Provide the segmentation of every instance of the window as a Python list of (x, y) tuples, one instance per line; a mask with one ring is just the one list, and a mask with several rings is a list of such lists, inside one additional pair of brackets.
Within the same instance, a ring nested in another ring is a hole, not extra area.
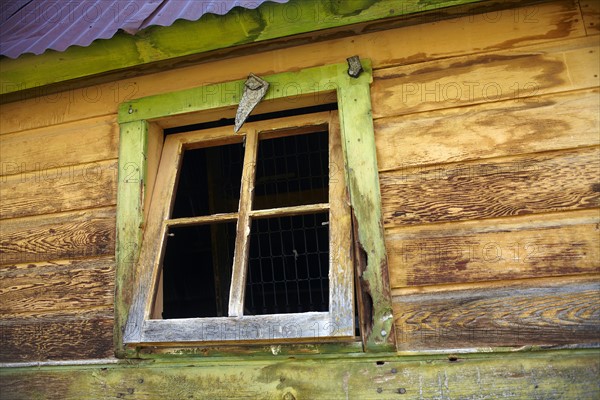
[[(117, 346), (172, 346), (194, 344), (316, 341), (355, 338), (354, 282), (357, 278), (357, 302), (364, 349), (381, 351), (393, 348), (391, 306), (387, 285), (379, 190), (369, 95), (370, 67), (364, 62), (365, 73), (356, 79), (348, 76), (346, 63), (264, 77), (272, 87), (256, 112), (271, 112), (336, 99), (339, 110), (246, 123), (236, 135), (231, 126), (164, 135), (163, 129), (232, 116), (242, 91), (244, 81), (229, 82), (139, 99), (122, 104), (118, 115), (121, 128), (117, 217), (117, 284), (115, 305)], [(127, 357), (127, 347), (116, 350)], [(353, 258), (358, 264), (355, 276)]]
[(338, 166), (343, 164), (337, 112), (327, 112), (246, 124), (237, 135), (230, 126), (169, 135), (165, 140), (140, 257), (140, 264), (150, 278), (145, 296), (141, 328), (134, 343), (264, 340), (354, 336), (353, 278), (351, 228), (345, 185)]

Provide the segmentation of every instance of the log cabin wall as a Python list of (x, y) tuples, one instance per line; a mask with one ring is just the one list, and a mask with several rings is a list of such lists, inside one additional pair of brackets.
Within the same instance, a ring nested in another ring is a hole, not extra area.
[(3, 105), (0, 141), (2, 184), (0, 258), (1, 362), (107, 359), (113, 356), (113, 315), (116, 194), (119, 132), (117, 106), (129, 99), (243, 78), (251, 71), (260, 75), (340, 62), (354, 54), (373, 60), (374, 80), (371, 91), (398, 352), (504, 346), (585, 344), (597, 341), (600, 315), (598, 300), (600, 173), (599, 154), (599, 11), (596, 1), (561, 0), (403, 27), (199, 64), (149, 75), (50, 94)]

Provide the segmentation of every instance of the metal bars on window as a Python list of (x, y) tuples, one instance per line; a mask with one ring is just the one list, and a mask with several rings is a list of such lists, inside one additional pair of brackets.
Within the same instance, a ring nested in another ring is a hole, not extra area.
[[(238, 211), (210, 215), (171, 217), (183, 155), (187, 150), (239, 143), (242, 137), (224, 128), (217, 128), (171, 135), (166, 138), (149, 215), (148, 223), (139, 265), (144, 266), (140, 282), (149, 287), (138, 291), (149, 295), (144, 298), (142, 325), (138, 337), (125, 335), (126, 343), (149, 343), (179, 341), (234, 340), (258, 340), (329, 337), (352, 337), (354, 333), (353, 280), (351, 257), (350, 219), (342, 168), (343, 163), (337, 113), (326, 112), (247, 124), (241, 132), (245, 138), (244, 158)], [(162, 319), (152, 310), (160, 294), (161, 267), (170, 230), (180, 227), (221, 223), (237, 221), (235, 251), (229, 294), (228, 317)], [(273, 147), (282, 137), (283, 148), (273, 148), (257, 161), (260, 142)], [(326, 131), (325, 140), (307, 141), (300, 136)], [(218, 327), (219, 332), (208, 338), (199, 332), (208, 326)], [(257, 163), (279, 163), (280, 167), (257, 171)], [(274, 250), (273, 241), (288, 236), (284, 245)], [(302, 200), (297, 202), (290, 194), (296, 187)], [(279, 157), (286, 148), (297, 157)], [(256, 327), (251, 335), (244, 332), (249, 326)], [(315, 145), (316, 149), (300, 149), (307, 145)], [(233, 336), (225, 332), (237, 331)]]

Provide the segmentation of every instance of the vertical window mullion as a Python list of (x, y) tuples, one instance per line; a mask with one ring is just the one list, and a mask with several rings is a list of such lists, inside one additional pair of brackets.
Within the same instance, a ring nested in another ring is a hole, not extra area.
[(256, 158), (258, 142), (258, 133), (251, 129), (246, 132), (244, 162), (240, 193), (239, 212), (236, 235), (235, 249), (230, 290), (228, 313), (230, 317), (243, 315), (244, 301), (246, 282), (246, 278), (248, 267), (248, 257), (250, 237), (250, 223), (251, 225), (250, 212), (252, 205), (254, 192), (256, 168)]

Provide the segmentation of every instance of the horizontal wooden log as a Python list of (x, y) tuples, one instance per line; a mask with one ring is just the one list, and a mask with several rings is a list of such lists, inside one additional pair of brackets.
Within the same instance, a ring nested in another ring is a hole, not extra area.
[(540, 282), (535, 280), (503, 285), (499, 287), (475, 287), (469, 290), (452, 290), (394, 296), (394, 310), (398, 350), (413, 350), (507, 346), (580, 344), (597, 342), (600, 332), (600, 282), (596, 279), (570, 279)]
[(537, 45), (519, 49), (472, 55), (418, 64), (395, 67), (375, 71), (372, 89), (373, 113), (374, 118), (404, 115), (420, 112), (507, 100), (518, 100), (529, 97), (596, 87), (600, 84), (598, 73), (600, 66), (597, 37), (585, 37), (561, 42), (554, 42), (541, 46)]
[(589, 35), (594, 35), (600, 33), (600, 3), (594, 0), (580, 0), (579, 2), (583, 19), (586, 32)]
[(113, 318), (111, 310), (100, 313), (89, 313), (84, 316), (65, 315), (61, 316), (55, 315), (50, 318), (32, 318), (4, 319), (0, 321), (0, 362), (18, 362), (33, 361), (94, 359), (111, 357), (113, 353)]
[[(585, 36), (585, 31), (579, 9), (572, 0), (566, 0), (542, 4), (531, 5), (489, 13), (471, 12), (459, 18), (444, 20), (446, 16), (442, 13), (438, 21), (395, 29), (264, 52), (253, 51), (232, 61), (227, 57), (191, 66), (181, 63), (174, 62), (161, 72), (83, 88), (75, 87), (56, 94), (48, 94), (44, 88), (40, 88), (38, 98), (4, 104), (0, 133), (14, 132), (116, 113), (118, 105), (126, 100), (215, 83), (245, 79), (248, 74), (248, 65), (252, 65), (253, 72), (260, 75), (338, 63), (350, 54), (360, 54), (361, 58), (371, 59), (375, 69), (400, 64), (410, 64), (474, 53), (513, 48), (567, 38)], [(294, 100), (297, 94), (294, 87), (289, 89)], [(207, 93), (207, 96), (220, 96), (220, 93)], [(398, 37), (402, 37), (402, 46), (398, 45)]]
[(378, 119), (375, 124), (378, 166), (380, 171), (407, 168), (411, 166), (454, 162), (477, 159), (563, 149), (600, 144), (599, 88), (577, 91), (536, 97), (519, 101), (510, 100), (465, 107), (440, 110), (404, 116)]
[(98, 399), (121, 398), (154, 399), (236, 398), (277, 399), (430, 399), (505, 398), (534, 399), (596, 399), (600, 394), (597, 382), (600, 361), (596, 350), (562, 350), (511, 354), (507, 353), (452, 357), (450, 361), (447, 357), (433, 356), (415, 358), (387, 357), (380, 359), (347, 358), (289, 359), (276, 358), (250, 362), (192, 362), (137, 364), (110, 364), (89, 366), (13, 368), (0, 371), (0, 390), (20, 399), (47, 398), (74, 399), (91, 398)]
[(386, 228), (416, 224), (436, 223), (510, 216), (593, 208), (600, 206), (600, 160), (598, 147), (517, 156), (513, 157), (392, 171), (380, 174), (384, 221)]
[(118, 132), (119, 128), (116, 122), (116, 116), (109, 115), (70, 123), (54, 125), (8, 135), (0, 135), (0, 157), (1, 161), (0, 175), (25, 174), (29, 172), (38, 172), (56, 168), (65, 168), (73, 165), (89, 163), (110, 159), (116, 159), (118, 151)]
[(0, 265), (81, 258), (87, 258), (106, 255), (113, 255), (115, 250), (115, 207), (105, 208), (35, 217), (3, 220), (0, 235)]
[(115, 262), (113, 256), (95, 259), (66, 261), (10, 266), (6, 266), (0, 269), (0, 313), (4, 319), (27, 315), (48, 317), (50, 314), (61, 313), (67, 310), (75, 314), (84, 314), (92, 310), (112, 308), (114, 296)]
[(469, 221), (458, 223), (414, 226), (409, 228), (391, 229), (386, 233), (386, 244), (390, 268), (390, 283), (392, 288), (458, 283), (594, 273), (600, 273), (600, 247), (599, 232), (600, 216), (597, 210), (544, 215), (534, 218), (518, 217), (481, 221)]
[(118, 165), (116, 160), (41, 170), (34, 172), (4, 177), (0, 191), (2, 202), (0, 206), (0, 218), (5, 219), (54, 213), (116, 205), (116, 189), (118, 177)]

